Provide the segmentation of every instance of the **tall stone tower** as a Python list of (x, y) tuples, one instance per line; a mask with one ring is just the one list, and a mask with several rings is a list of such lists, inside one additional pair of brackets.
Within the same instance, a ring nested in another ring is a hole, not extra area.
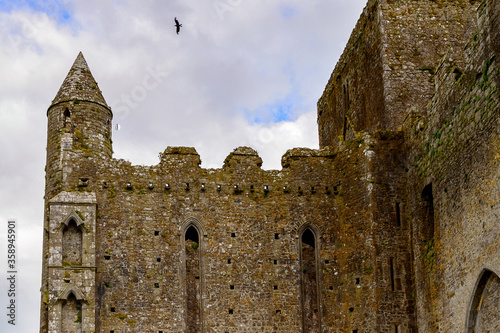
[[(96, 204), (95, 195), (90, 185), (95, 177), (95, 162), (103, 159), (110, 158), (112, 154), (111, 139), (111, 125), (112, 113), (88, 67), (82, 54), (80, 52), (47, 112), (48, 120), (45, 203), (42, 287), (41, 332), (71, 332), (94, 332), (93, 320), (85, 320), (83, 325), (81, 318), (95, 318), (95, 301), (93, 297), (95, 286), (95, 234)], [(75, 169), (79, 170), (78, 184), (75, 192), (75, 179), (71, 179)]]

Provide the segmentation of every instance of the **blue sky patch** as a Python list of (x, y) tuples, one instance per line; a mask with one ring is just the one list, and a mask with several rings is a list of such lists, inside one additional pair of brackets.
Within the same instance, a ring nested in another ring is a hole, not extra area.
[(0, 11), (5, 12), (10, 12), (13, 10), (20, 10), (28, 8), (36, 12), (41, 12), (45, 13), (59, 23), (69, 23), (71, 20), (71, 15), (69, 10), (62, 1), (52, 0), (54, 1), (42, 0), (0, 0)]
[(300, 102), (297, 97), (291, 96), (287, 96), (285, 99), (277, 101), (271, 104), (262, 105), (258, 108), (254, 110), (246, 110), (244, 111), (246, 119), (251, 123), (256, 124), (262, 124), (277, 123), (285, 121), (292, 121), (295, 117), (295, 110)]
[(287, 19), (288, 19), (296, 15), (297, 12), (296, 9), (290, 6), (286, 5), (281, 5), (280, 8), (280, 12), (283, 17)]

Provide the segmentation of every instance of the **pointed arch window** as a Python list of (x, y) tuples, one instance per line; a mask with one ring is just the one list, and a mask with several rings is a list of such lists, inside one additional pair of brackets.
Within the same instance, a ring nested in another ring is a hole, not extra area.
[(78, 223), (74, 219), (70, 219), (68, 223), (63, 225), (62, 238), (62, 255), (63, 265), (82, 265), (82, 247), (83, 237), (82, 228), (76, 224)]
[(469, 306), (467, 321), (467, 333), (498, 332), (500, 331), (500, 279), (498, 275), (489, 270), (485, 269), (480, 275), (476, 284)]
[(195, 333), (202, 332), (202, 314), (202, 291), (203, 281), (202, 260), (203, 238), (204, 233), (201, 224), (197, 221), (193, 219), (186, 222), (183, 228), (183, 240), (184, 246), (185, 268), (186, 294), (186, 332), (191, 333)]
[(301, 298), (303, 318), (303, 332), (316, 333), (320, 333), (320, 315), (319, 300), (318, 285), (319, 281), (318, 264), (318, 233), (310, 226), (304, 228), (300, 233), (300, 256), (301, 278), (301, 287), (302, 293)]
[(82, 333), (82, 324), (83, 320), (82, 305), (82, 301), (77, 299), (77, 297), (71, 292), (67, 297), (62, 303), (61, 320), (61, 332), (69, 332)]

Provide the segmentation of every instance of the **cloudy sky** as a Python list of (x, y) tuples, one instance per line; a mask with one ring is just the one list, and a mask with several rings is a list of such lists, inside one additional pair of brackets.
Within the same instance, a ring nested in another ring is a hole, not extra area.
[[(287, 149), (298, 147), (317, 148), (316, 104), (367, 0), (128, 0), (0, 0), (0, 310), (0, 332), (38, 332), (45, 151), (46, 141), (46, 111), (78, 53), (82, 51), (93, 74), (114, 114), (113, 136), (115, 157), (129, 160), (134, 164), (158, 164), (158, 154), (168, 146), (193, 146), (200, 153), (203, 168), (219, 168), (228, 154), (237, 146), (250, 146), (259, 152), (265, 169), (280, 169), (280, 159)], [(18, 250), (18, 310), (16, 326), (7, 325), (6, 242), (7, 222), (10, 218), (17, 221)], [(184, 25), (179, 35), (175, 34), (174, 16)]]

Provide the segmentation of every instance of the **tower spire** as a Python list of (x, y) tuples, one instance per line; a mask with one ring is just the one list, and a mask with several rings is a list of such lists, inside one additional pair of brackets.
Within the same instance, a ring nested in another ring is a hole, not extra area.
[(93, 102), (109, 108), (94, 78), (91, 73), (83, 54), (80, 51), (67, 75), (58, 92), (51, 104), (51, 107), (59, 103), (75, 100), (79, 100)]

